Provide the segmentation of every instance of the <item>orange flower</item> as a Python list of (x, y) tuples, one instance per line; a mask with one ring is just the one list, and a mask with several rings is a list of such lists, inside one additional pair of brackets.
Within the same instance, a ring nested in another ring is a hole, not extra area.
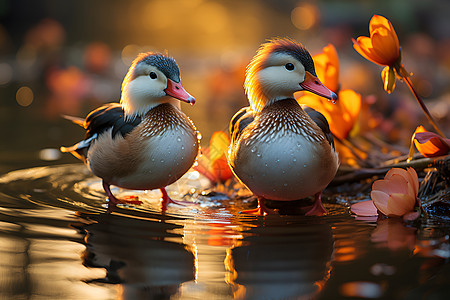
[(357, 38), (357, 40), (352, 39), (354, 49), (364, 57), (370, 61), (383, 66), (387, 66), (382, 71), (381, 76), (384, 83), (384, 88), (389, 94), (394, 90), (396, 77), (407, 77), (409, 76), (401, 64), (401, 54), (398, 37), (391, 23), (385, 18), (375, 14), (370, 21), (369, 25), (370, 37), (361, 36)]
[(323, 48), (323, 52), (313, 56), (316, 72), (318, 76), (321, 80), (324, 85), (334, 92), (337, 92), (339, 89), (339, 61), (337, 52), (335, 48), (332, 44), (330, 44)]
[(387, 66), (391, 66), (395, 64), (400, 57), (400, 52), (399, 41), (395, 31), (391, 23), (385, 18), (379, 15), (374, 15), (370, 21), (369, 25), (370, 37), (366, 37), (364, 36), (358, 37), (356, 41), (353, 38), (353, 46), (355, 50), (368, 60), (380, 65)]
[(430, 123), (439, 134), (445, 138), (445, 136), (439, 128), (429, 112), (425, 104), (415, 90), (411, 81), (408, 73), (401, 62), (401, 53), (398, 38), (392, 25), (386, 18), (375, 14), (370, 21), (369, 25), (370, 37), (358, 37), (356, 41), (352, 39), (354, 49), (368, 60), (380, 65), (386, 66), (381, 73), (385, 91), (390, 93), (394, 90), (396, 78), (403, 79), (413, 94), (427, 117)]
[[(413, 135), (413, 140), (416, 148), (423, 156), (428, 157), (434, 157), (448, 154), (450, 150), (450, 139), (443, 138), (440, 136), (434, 133), (426, 131), (423, 126), (419, 126), (416, 130)], [(410, 150), (410, 156), (412, 156), (413, 149)]]
[(401, 217), (413, 212), (416, 204), (420, 205), (417, 197), (419, 185), (417, 173), (413, 168), (409, 168), (406, 170), (399, 168), (392, 168), (387, 173), (384, 179), (375, 181), (372, 186), (371, 197), (376, 208), (385, 215), (391, 217)]
[(233, 175), (226, 158), (226, 153), (230, 144), (230, 140), (228, 136), (224, 131), (218, 131), (214, 132), (211, 138), (210, 143), (208, 148), (202, 150), (202, 154), (197, 160), (198, 164), (194, 167), (197, 171), (205, 176), (213, 182), (224, 182), (232, 177)]
[(304, 93), (300, 92), (295, 94), (295, 97), (300, 104), (308, 106), (322, 113), (330, 124), (330, 129), (335, 136), (341, 139), (346, 138), (353, 127), (359, 115), (361, 107), (361, 95), (356, 93), (352, 90), (348, 89), (344, 90), (339, 90), (339, 62), (337, 53), (335, 47), (330, 44), (323, 48), (323, 53), (318, 54), (313, 57), (316, 69), (316, 73), (321, 81), (334, 92), (338, 95), (338, 100), (334, 105), (326, 99), (310, 93)]

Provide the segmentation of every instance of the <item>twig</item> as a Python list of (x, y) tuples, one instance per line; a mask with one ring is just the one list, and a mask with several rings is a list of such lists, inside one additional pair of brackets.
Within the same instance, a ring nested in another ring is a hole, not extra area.
[(336, 176), (330, 185), (338, 185), (343, 183), (357, 181), (369, 178), (377, 175), (378, 176), (385, 174), (388, 170), (394, 167), (402, 168), (411, 167), (417, 170), (422, 170), (426, 168), (438, 166), (446, 161), (450, 160), (450, 155), (436, 158), (423, 158), (407, 162), (406, 161), (397, 163), (391, 165), (374, 168), (347, 169), (341, 168), (340, 171), (345, 174)]

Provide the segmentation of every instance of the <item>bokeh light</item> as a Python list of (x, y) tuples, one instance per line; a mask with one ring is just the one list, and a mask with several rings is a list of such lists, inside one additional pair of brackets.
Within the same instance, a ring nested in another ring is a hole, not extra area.
[(34, 94), (30, 87), (24, 86), (18, 89), (16, 93), (16, 100), (19, 105), (25, 107), (31, 105), (34, 99)]
[(302, 3), (292, 10), (291, 15), (291, 21), (295, 27), (301, 30), (308, 30), (317, 25), (320, 17), (318, 8), (314, 5), (309, 3)]
[(109, 66), (111, 59), (111, 51), (109, 47), (105, 43), (99, 42), (95, 42), (88, 45), (85, 50), (84, 57), (84, 62), (87, 68), (92, 71), (98, 73), (103, 71)]
[(141, 48), (138, 45), (132, 44), (128, 45), (127, 45), (122, 49), (121, 56), (123, 62), (126, 66), (130, 66), (135, 57), (141, 52)]

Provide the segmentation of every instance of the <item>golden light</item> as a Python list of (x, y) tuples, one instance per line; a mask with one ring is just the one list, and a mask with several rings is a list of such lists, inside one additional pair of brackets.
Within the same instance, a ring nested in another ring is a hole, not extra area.
[[(176, 7), (178, 6), (167, 1), (161, 0), (152, 1), (148, 2), (146, 6), (142, 8), (141, 13), (142, 13), (141, 17), (142, 25), (149, 30), (162, 29), (166, 28), (170, 26), (173, 20), (172, 7)], [(161, 13), (164, 12), (170, 12), (171, 13)]]
[(30, 87), (24, 86), (20, 88), (19, 88), (16, 93), (16, 100), (18, 104), (24, 107), (30, 106), (34, 99), (34, 94)]
[(194, 20), (199, 28), (203, 31), (210, 33), (216, 33), (225, 28), (228, 23), (228, 16), (226, 8), (222, 4), (214, 2), (207, 2), (200, 5), (195, 11)]
[(291, 15), (291, 21), (295, 27), (301, 30), (306, 30), (310, 29), (318, 23), (320, 16), (318, 8), (314, 5), (309, 3), (302, 3), (292, 10)]

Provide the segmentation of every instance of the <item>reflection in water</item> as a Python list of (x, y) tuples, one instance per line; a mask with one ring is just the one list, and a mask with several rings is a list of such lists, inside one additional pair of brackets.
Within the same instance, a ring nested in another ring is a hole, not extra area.
[(377, 247), (386, 247), (393, 251), (404, 249), (414, 250), (416, 241), (416, 233), (417, 229), (413, 227), (406, 227), (403, 223), (400, 218), (394, 218), (390, 219), (386, 219), (378, 221), (376, 229), (372, 233), (371, 238), (372, 242), (376, 243)]
[(239, 246), (229, 249), (225, 263), (229, 272), (228, 281), (233, 288), (234, 298), (239, 299), (303, 299), (308, 299), (319, 292), (328, 279), (330, 272), (330, 263), (333, 251), (333, 242), (331, 226), (322, 220), (294, 219), (289, 221), (279, 218), (273, 219), (267, 218), (264, 223), (251, 225), (256, 226), (243, 232), (244, 237)]
[(104, 272), (83, 267), (79, 261), (79, 254), (84, 248), (81, 242), (81, 236), (74, 230), (69, 228), (69, 223), (74, 221), (70, 212), (62, 209), (37, 209), (31, 205), (17, 201), (16, 205), (21, 206), (20, 209), (4, 207), (4, 198), (1, 196), (0, 221), (0, 299), (110, 299), (113, 292), (102, 286), (88, 285), (81, 280), (100, 275)]
[(154, 220), (132, 218), (115, 215), (90, 215), (80, 214), (80, 220), (91, 223), (82, 227), (85, 231), (86, 250), (83, 255), (83, 264), (88, 267), (103, 268), (107, 270), (106, 276), (92, 281), (119, 284), (119, 299), (168, 299), (177, 293), (181, 284), (195, 279), (195, 256), (186, 245), (181, 243), (181, 236), (170, 232), (180, 226)]
[(146, 203), (139, 207), (123, 207), (111, 215), (104, 215), (104, 197), (97, 179), (92, 177), (83, 165), (66, 165), (15, 171), (0, 177), (0, 299), (173, 299), (329, 299), (450, 299), (450, 231), (449, 224), (438, 219), (428, 219), (406, 224), (399, 219), (355, 219), (342, 207), (329, 210), (330, 214), (325, 217), (285, 216), (250, 217), (237, 214), (244, 204), (240, 199), (227, 199), (195, 196), (201, 189), (198, 179), (188, 177), (170, 190), (178, 197), (196, 201), (196, 206), (172, 206), (164, 216), (157, 207), (158, 200), (149, 193), (140, 193), (139, 197)]

